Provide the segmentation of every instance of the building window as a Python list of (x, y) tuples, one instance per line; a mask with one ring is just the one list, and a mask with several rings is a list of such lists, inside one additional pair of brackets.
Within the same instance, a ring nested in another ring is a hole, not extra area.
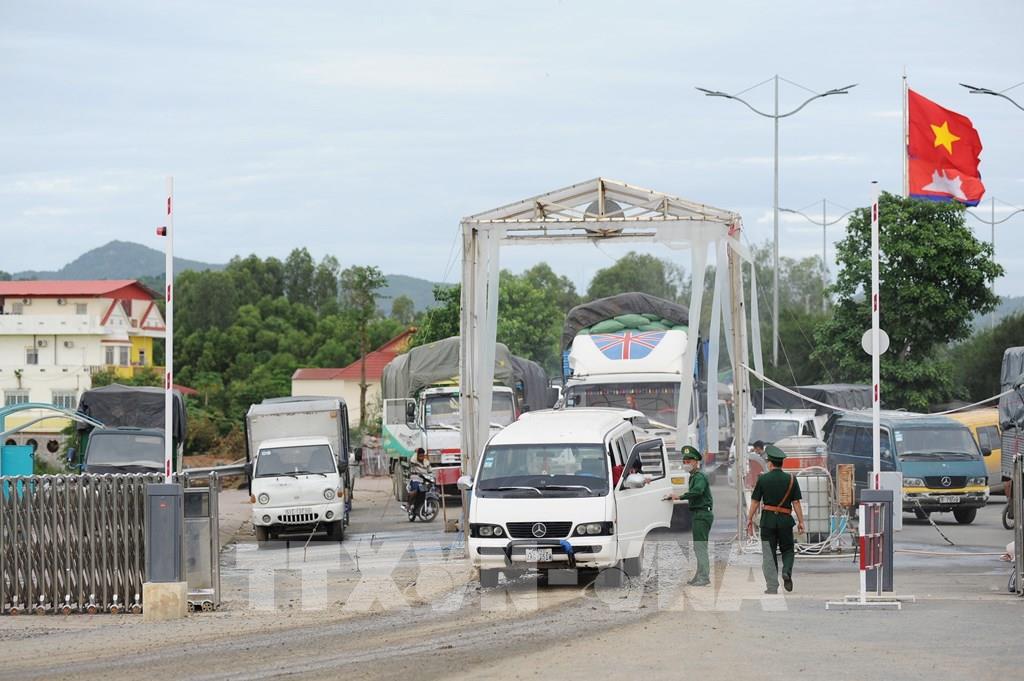
[(88, 311), (88, 307), (87, 304), (79, 303), (75, 303), (75, 315), (86, 315)]
[(26, 364), (31, 365), (39, 365), (39, 359), (38, 350), (34, 347), (26, 349)]
[(23, 314), (24, 307), (22, 303), (18, 302), (12, 304), (12, 309), (11, 313), (15, 315), (19, 315)]
[(75, 391), (59, 390), (53, 390), (51, 401), (54, 406), (66, 409), (74, 410), (77, 406), (77, 395)]
[(128, 366), (130, 363), (130, 348), (126, 346), (119, 346), (119, 364), (123, 366)]
[(27, 390), (22, 390), (4, 390), (4, 398), (5, 406), (10, 406), (28, 403), (29, 401), (29, 394)]
[(105, 346), (105, 365), (113, 365), (115, 361), (115, 348), (112, 346)]
[(138, 355), (139, 366), (146, 366), (146, 353), (144, 349), (140, 349)]

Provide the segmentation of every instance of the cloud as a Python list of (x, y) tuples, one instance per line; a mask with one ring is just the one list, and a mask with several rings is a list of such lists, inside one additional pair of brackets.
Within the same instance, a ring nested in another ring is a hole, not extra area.
[[(822, 154), (780, 155), (780, 164), (806, 164), (823, 163), (846, 164), (857, 164), (865, 161), (865, 157), (859, 154), (837, 153), (826, 153)], [(747, 165), (767, 166), (773, 163), (773, 156), (741, 156), (737, 157), (727, 157), (720, 160), (719, 165), (730, 165), (734, 164)]]
[(868, 117), (883, 119), (892, 119), (901, 118), (904, 113), (900, 110), (880, 110), (868, 112)]

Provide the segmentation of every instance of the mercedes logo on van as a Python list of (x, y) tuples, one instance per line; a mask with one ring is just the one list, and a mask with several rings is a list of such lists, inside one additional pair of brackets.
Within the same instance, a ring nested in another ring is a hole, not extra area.
[(536, 538), (541, 538), (546, 536), (547, 530), (546, 526), (542, 523), (537, 522), (533, 525), (531, 529), (532, 535)]
[(951, 478), (947, 476), (943, 476), (940, 481), (942, 486), (945, 487), (950, 487), (951, 485)]

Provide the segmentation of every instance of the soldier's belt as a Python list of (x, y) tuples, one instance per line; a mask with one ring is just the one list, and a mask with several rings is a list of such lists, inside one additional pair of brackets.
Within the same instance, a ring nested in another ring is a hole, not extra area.
[(780, 506), (776, 506), (764, 504), (762, 509), (766, 510), (787, 515), (792, 515), (792, 509), (786, 508)]

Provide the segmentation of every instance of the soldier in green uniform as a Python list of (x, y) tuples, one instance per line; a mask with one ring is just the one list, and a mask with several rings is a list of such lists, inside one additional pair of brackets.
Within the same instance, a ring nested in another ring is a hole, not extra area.
[[(714, 518), (713, 513), (713, 500), (708, 479), (698, 467), (703, 458), (696, 448), (688, 445), (681, 449), (685, 466), (690, 474), (687, 492), (680, 497), (689, 502), (692, 519), (692, 538), (697, 564), (697, 572), (687, 583), (693, 586), (705, 586), (710, 585), (709, 537)], [(670, 495), (669, 498), (676, 500), (681, 499), (676, 495)]]
[[(753, 534), (753, 520), (758, 510), (762, 509), (760, 520), (760, 534), (762, 542), (762, 568), (766, 583), (766, 593), (777, 594), (779, 581), (777, 550), (782, 554), (782, 580), (786, 591), (793, 591), (792, 571), (795, 556), (793, 528), (796, 523), (798, 533), (804, 532), (803, 511), (800, 503), (801, 491), (795, 477), (781, 470), (786, 454), (772, 444), (764, 449), (771, 470), (759, 476), (752, 493), (752, 501), (748, 516), (747, 529), (748, 534)], [(795, 523), (793, 517), (794, 511), (797, 518)]]

